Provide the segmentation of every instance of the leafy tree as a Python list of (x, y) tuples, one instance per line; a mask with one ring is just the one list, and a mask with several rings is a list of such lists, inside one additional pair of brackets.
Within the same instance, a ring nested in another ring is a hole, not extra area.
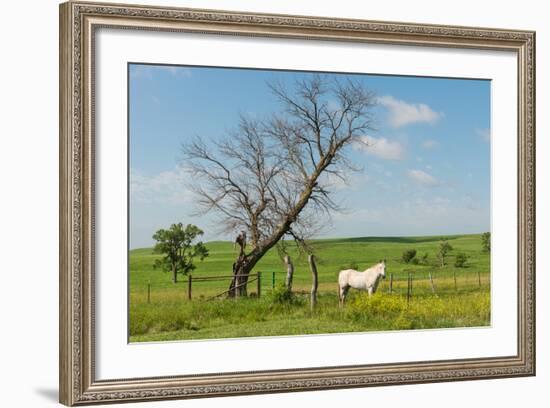
[(468, 257), (465, 253), (461, 252), (456, 255), (455, 262), (455, 267), (457, 267), (461, 268), (465, 267), (466, 262), (468, 258)]
[(417, 251), (414, 249), (411, 249), (404, 251), (402, 255), (402, 260), (406, 263), (408, 264), (409, 263), (415, 258)]
[(449, 244), (447, 240), (444, 240), (440, 242), (438, 256), (440, 260), (441, 264), (441, 267), (445, 266), (445, 258), (451, 250), (453, 250), (452, 246)]
[(484, 252), (490, 252), (491, 250), (491, 234), (490, 232), (486, 232), (481, 235), (481, 240), (482, 248)]
[(163, 270), (172, 272), (172, 281), (177, 284), (177, 276), (180, 272), (185, 275), (196, 268), (193, 262), (196, 257), (202, 261), (208, 255), (208, 251), (202, 242), (192, 243), (196, 238), (203, 235), (203, 231), (195, 225), (189, 224), (184, 228), (182, 223), (172, 224), (169, 229), (160, 229), (153, 235), (153, 239), (157, 242), (154, 247), (154, 253), (163, 254), (163, 258), (155, 260), (154, 268), (162, 268)]

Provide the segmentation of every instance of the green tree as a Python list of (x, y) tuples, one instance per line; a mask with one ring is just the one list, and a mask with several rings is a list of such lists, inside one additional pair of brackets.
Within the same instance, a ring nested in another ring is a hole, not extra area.
[(208, 251), (202, 242), (192, 243), (196, 238), (203, 235), (203, 231), (195, 225), (189, 224), (184, 228), (182, 223), (172, 224), (169, 229), (160, 229), (152, 236), (156, 243), (152, 252), (165, 255), (161, 258), (156, 260), (153, 267), (172, 272), (172, 281), (177, 284), (177, 276), (180, 272), (185, 275), (196, 268), (193, 262), (196, 257), (201, 261), (208, 256)]
[(491, 248), (491, 234), (490, 232), (486, 232), (482, 234), (481, 237), (482, 248), (484, 252), (490, 252)]
[(410, 250), (405, 250), (402, 254), (402, 260), (406, 263), (408, 264), (409, 263), (415, 258), (417, 251), (414, 249), (408, 249)]
[(455, 262), (455, 267), (464, 268), (467, 261), (468, 257), (465, 253), (461, 252), (456, 255)]
[(444, 240), (440, 242), (438, 256), (440, 260), (441, 264), (441, 267), (445, 266), (445, 258), (451, 250), (453, 250), (452, 246), (449, 244), (447, 240)]

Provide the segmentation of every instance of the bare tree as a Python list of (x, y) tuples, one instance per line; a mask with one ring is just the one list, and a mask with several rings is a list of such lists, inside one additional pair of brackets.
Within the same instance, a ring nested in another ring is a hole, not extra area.
[(245, 293), (248, 274), (265, 253), (286, 236), (294, 239), (300, 244), (326, 224), (326, 217), (339, 208), (330, 189), (336, 179), (344, 181), (349, 170), (357, 170), (350, 162), (346, 153), (355, 144), (365, 143), (364, 135), (371, 129), (374, 95), (359, 83), (349, 79), (341, 81), (318, 75), (307, 79), (298, 79), (290, 92), (282, 83), (268, 83), (269, 89), (282, 105), (282, 111), (262, 120), (253, 119), (241, 116), (237, 129), (225, 138), (207, 144), (199, 138), (183, 147), (183, 158), (194, 179), (193, 189), (198, 197), (199, 214), (216, 213), (226, 234), (242, 230), (247, 232), (248, 253), (240, 253), (232, 270), (237, 277), (231, 282), (230, 295), (235, 295), (233, 288), (244, 283), (242, 287)]

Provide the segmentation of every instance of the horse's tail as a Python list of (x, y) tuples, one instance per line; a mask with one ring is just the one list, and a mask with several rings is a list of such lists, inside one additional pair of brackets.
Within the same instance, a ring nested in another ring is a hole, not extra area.
[(339, 304), (341, 306), (343, 306), (345, 285), (342, 285), (341, 281), (340, 280), (340, 275), (342, 272), (341, 270), (339, 274), (338, 273), (337, 292)]

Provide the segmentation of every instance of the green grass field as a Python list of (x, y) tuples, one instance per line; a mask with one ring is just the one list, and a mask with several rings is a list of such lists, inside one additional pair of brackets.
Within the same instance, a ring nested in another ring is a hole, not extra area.
[[(272, 287), (278, 288), (284, 280), (285, 268), (276, 251), (272, 250), (260, 261), (253, 272), (262, 271), (261, 298), (256, 297), (256, 282), (249, 284), (249, 298), (207, 300), (226, 290), (230, 280), (193, 282), (193, 301), (187, 301), (187, 278), (181, 275), (177, 284), (172, 283), (170, 274), (152, 268), (156, 256), (151, 248), (130, 250), (130, 296), (129, 331), (131, 342), (325, 333), (383, 330), (485, 326), (490, 324), (490, 254), (482, 252), (480, 234), (438, 237), (376, 237), (320, 240), (314, 241), (319, 277), (319, 300), (317, 309), (312, 312), (309, 306), (309, 291), (311, 287), (311, 273), (305, 257), (300, 258), (294, 248), (289, 248), (295, 267), (293, 288), (296, 295), (291, 303), (278, 303)], [(339, 270), (353, 266), (362, 271), (383, 258), (387, 259), (386, 280), (381, 283), (375, 296), (369, 299), (365, 293), (350, 292), (349, 301), (343, 311), (338, 306), (336, 277)], [(192, 276), (229, 276), (236, 255), (230, 242), (209, 242), (207, 246), (211, 255), (198, 265)], [(406, 264), (400, 259), (404, 250), (416, 248), (418, 258), (428, 252), (428, 263), (419, 265)], [(444, 268), (440, 267), (436, 255), (441, 238), (447, 238), (453, 248)], [(468, 254), (466, 268), (454, 268), (455, 255), (460, 252)], [(410, 272), (414, 278), (412, 299), (407, 303), (407, 277)], [(434, 279), (435, 295), (428, 278), (430, 271)], [(389, 293), (390, 274), (393, 275), (393, 292)]]

